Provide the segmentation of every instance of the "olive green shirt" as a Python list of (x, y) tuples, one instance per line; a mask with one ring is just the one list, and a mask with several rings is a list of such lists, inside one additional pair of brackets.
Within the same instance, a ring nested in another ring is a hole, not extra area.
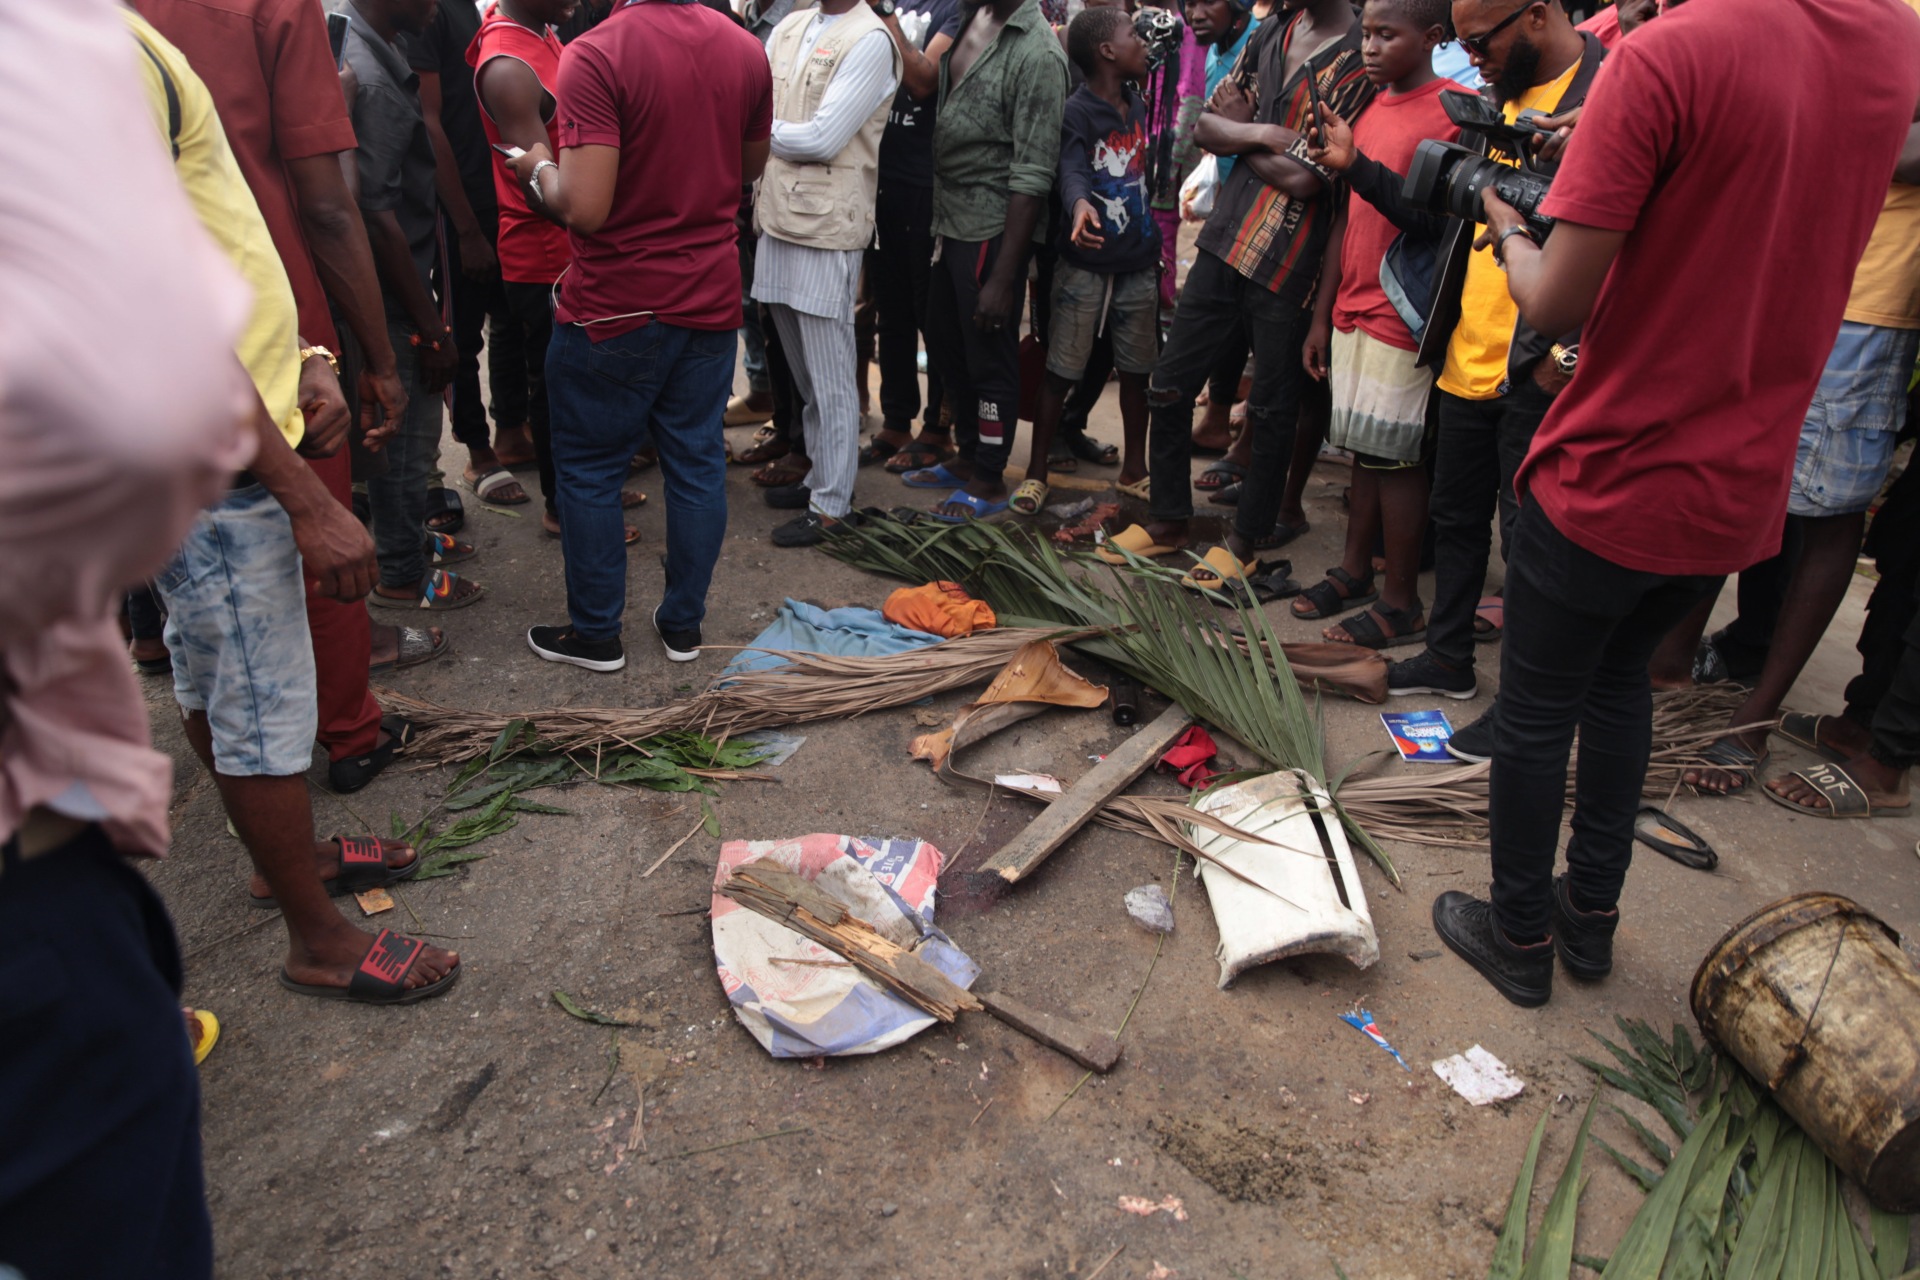
[[(1055, 182), (1063, 107), (1069, 84), (1066, 60), (1057, 37), (1041, 13), (1036, 0), (1025, 0), (957, 84), (949, 83), (951, 46), (940, 59), (938, 106), (933, 140), (934, 176), (932, 232), (969, 243), (989, 240), (1003, 232), (1011, 193), (1046, 199)], [(1036, 237), (1044, 237), (1047, 219), (1043, 214), (1036, 224)]]

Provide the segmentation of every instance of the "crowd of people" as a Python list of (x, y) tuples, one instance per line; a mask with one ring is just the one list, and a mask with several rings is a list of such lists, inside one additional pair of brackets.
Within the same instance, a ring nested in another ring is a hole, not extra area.
[[(528, 464), (566, 572), (567, 618), (527, 630), (534, 655), (596, 672), (623, 668), (632, 474), (657, 466), (669, 534), (651, 623), (670, 661), (694, 661), (726, 523), (728, 462), (755, 466), (782, 547), (809, 547), (852, 518), (863, 467), (936, 496), (921, 518), (949, 522), (1040, 514), (1053, 472), (1104, 464), (1145, 513), (1098, 550), (1111, 566), (1178, 555), (1193, 588), (1273, 599), (1341, 644), (1419, 648), (1388, 668), (1391, 695), (1474, 698), (1478, 646), (1500, 641), (1499, 696), (1448, 748), (1492, 768), (1492, 894), (1443, 893), (1432, 908), (1439, 936), (1510, 1001), (1544, 1004), (1555, 972), (1605, 977), (1649, 747), (1651, 688), (1731, 676), (1753, 689), (1690, 782), (1707, 794), (1752, 788), (1816, 818), (1903, 812), (1920, 744), (1920, 480), (1887, 485), (1920, 339), (1920, 24), (1914, 0), (1626, 0), (1577, 25), (1559, 0), (1195, 0), (979, 0), (299, 0), (84, 0), (0, 11), (0, 111), (17, 120), (56, 118), (90, 164), (0, 193), (10, 323), (0, 330), (0, 578), (0, 969), (65, 981), (58, 1002), (18, 1002), (1, 1020), (34, 1050), (0, 1059), (0, 1260), (32, 1274), (207, 1274), (193, 1073), (176, 1006), (180, 962), (163, 909), (121, 856), (164, 854), (170, 769), (153, 750), (132, 670), (170, 674), (187, 733), (256, 869), (249, 896), (284, 916), (288, 990), (387, 1005), (442, 995), (461, 975), (457, 953), (346, 919), (332, 899), (412, 875), (419, 855), (401, 841), (317, 834), (304, 781), (317, 742), (338, 792), (367, 785), (411, 732), (370, 694), (370, 673), (434, 661), (451, 643), (443, 627), (376, 624), (368, 606), (437, 615), (484, 601), (463, 502), (529, 505)], [(1874, 507), (1870, 550), (1882, 567), (1844, 715), (1788, 715), (1775, 730), (1830, 762), (1763, 783), (1767, 729), (1836, 612)], [(1407, 180), (1435, 142), (1490, 153), (1464, 104), (1530, 134), (1516, 156), (1550, 191), (1524, 214), (1487, 183), (1465, 219)], [(1275, 553), (1308, 530), (1300, 495), (1323, 447), (1352, 462), (1341, 562), (1301, 591)], [(115, 1245), (65, 1221), (104, 1186), (128, 1187)], [(1220, 545), (1196, 546), (1196, 493), (1234, 512)], [(1123, 440), (1092, 440), (1087, 416), (1116, 380)], [(1581, 736), (1565, 874), (1554, 875), (1570, 747)], [(1738, 621), (1702, 638), (1724, 577), (1740, 573)], [(1184, 279), (1174, 269), (1183, 206), (1200, 225)], [(455, 483), (438, 471), (446, 422), (466, 455)], [(863, 442), (870, 364), (879, 365), (878, 428)], [(1019, 420), (1033, 423), (1024, 474), (1008, 472)], [(1497, 528), (1503, 590), (1486, 594)], [(724, 429), (761, 427), (735, 455)]]

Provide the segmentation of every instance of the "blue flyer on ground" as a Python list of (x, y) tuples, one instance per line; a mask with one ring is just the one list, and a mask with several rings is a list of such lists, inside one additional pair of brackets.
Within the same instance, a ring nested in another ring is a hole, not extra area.
[(1437, 709), (1400, 713), (1382, 713), (1381, 718), (1402, 758), (1408, 762), (1429, 763), (1458, 763), (1457, 759), (1447, 752), (1446, 745), (1452, 733), (1451, 726), (1444, 713)]

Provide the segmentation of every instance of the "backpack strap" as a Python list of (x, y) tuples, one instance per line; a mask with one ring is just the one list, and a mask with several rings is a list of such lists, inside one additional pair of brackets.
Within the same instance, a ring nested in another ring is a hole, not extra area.
[(144, 39), (135, 37), (139, 47), (152, 64), (160, 79), (166, 96), (168, 115), (168, 136), (174, 160), (178, 161), (181, 155), (180, 136), (182, 125), (182, 107), (177, 85), (162, 61)]

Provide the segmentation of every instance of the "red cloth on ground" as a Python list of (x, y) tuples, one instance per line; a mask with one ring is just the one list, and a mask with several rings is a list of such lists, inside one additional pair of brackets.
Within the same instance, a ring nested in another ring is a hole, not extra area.
[[(1382, 342), (1413, 353), (1419, 346), (1380, 286), (1379, 270), (1387, 250), (1400, 231), (1367, 201), (1349, 193), (1340, 282), (1332, 315), (1333, 326), (1345, 334), (1358, 327)], [(1380, 94), (1353, 127), (1355, 145), (1362, 154), (1396, 172), (1406, 174), (1418, 143), (1427, 139), (1456, 141), (1459, 131), (1446, 116), (1438, 95), (1443, 90), (1463, 87), (1444, 77), (1408, 94)]]
[[(1673, 576), (1736, 572), (1778, 551), (1799, 435), (1920, 94), (1920, 17), (1889, 0), (1755, 0), (1738, 5), (1682, 4), (1637, 30), (1607, 57), (1543, 210), (1563, 222), (1628, 233), (1583, 330), (1578, 372), (1539, 428), (1515, 483), (1574, 544), (1629, 569)], [(1821, 174), (1819, 181), (1781, 181), (1782, 174)]]
[[(494, 185), (499, 207), (497, 254), (502, 278), (508, 282), (550, 284), (559, 278), (570, 260), (566, 231), (528, 208), (526, 189), (494, 152)], [(526, 64), (546, 92), (556, 98), (554, 115), (546, 121), (549, 149), (559, 156), (557, 89), (563, 46), (550, 28), (538, 33), (500, 14), (496, 6), (487, 15), (465, 57), (474, 69), (483, 130), (490, 145), (504, 141), (480, 91), (484, 67), (498, 57), (508, 57)]]
[(1197, 724), (1185, 731), (1161, 757), (1157, 766), (1160, 771), (1174, 773), (1181, 784), (1190, 788), (1204, 786), (1214, 777), (1216, 772), (1208, 766), (1218, 753), (1217, 745), (1206, 730)]
[(271, 234), (295, 295), (300, 333), (306, 342), (336, 349), (339, 345), (324, 293), (301, 224), (286, 162), (354, 150), (357, 144), (333, 61), (323, 11), (313, 0), (134, 0), (134, 8), (184, 54), (213, 97), (226, 137)]
[(733, 21), (699, 3), (626, 4), (567, 46), (560, 69), (559, 136), (562, 147), (604, 145), (622, 149), (610, 214), (595, 233), (569, 232), (573, 266), (562, 282), (555, 317), (560, 323), (596, 321), (586, 331), (595, 343), (631, 331), (653, 319), (691, 329), (722, 332), (742, 324), (741, 287), (735, 218), (741, 201), (741, 143), (769, 138), (772, 115), (771, 71), (762, 45)]

